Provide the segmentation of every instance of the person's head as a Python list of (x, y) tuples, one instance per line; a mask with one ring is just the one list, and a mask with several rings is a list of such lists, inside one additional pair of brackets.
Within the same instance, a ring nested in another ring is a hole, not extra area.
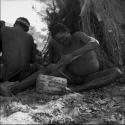
[(60, 43), (64, 45), (69, 45), (71, 36), (70, 31), (67, 26), (61, 23), (57, 23), (56, 26), (55, 24), (51, 30), (52, 37)]
[(28, 32), (30, 25), (29, 21), (27, 21), (29, 20), (23, 17), (18, 17), (20, 18), (17, 18), (15, 22), (14, 27), (17, 26), (18, 26), (22, 27), (25, 32)]
[(5, 26), (5, 21), (1, 20), (0, 21), (0, 28)]

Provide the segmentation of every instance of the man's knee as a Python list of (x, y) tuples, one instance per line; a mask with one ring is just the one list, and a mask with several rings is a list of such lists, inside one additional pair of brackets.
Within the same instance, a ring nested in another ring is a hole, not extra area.
[(117, 67), (113, 67), (115, 68), (112, 68), (112, 73), (110, 74), (112, 74), (114, 78), (118, 78), (121, 77), (122, 73), (123, 74), (121, 70)]
[(112, 67), (112, 71), (116, 72), (120, 74), (122, 74), (122, 72), (118, 67), (114, 67), (113, 69)]

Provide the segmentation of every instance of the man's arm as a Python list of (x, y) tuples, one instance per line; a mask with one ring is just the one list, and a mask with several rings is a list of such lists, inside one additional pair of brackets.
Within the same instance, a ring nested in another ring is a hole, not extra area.
[(73, 59), (75, 56), (80, 56), (81, 54), (81, 56), (87, 53), (88, 52), (93, 50), (97, 48), (98, 46), (99, 48), (99, 43), (95, 38), (91, 37), (89, 37), (90, 39), (84, 46), (79, 49), (74, 51), (75, 52), (70, 53)]
[(61, 64), (65, 65), (63, 64), (68, 64), (72, 62), (72, 61), (77, 59), (78, 58), (82, 56), (88, 52), (89, 52), (97, 48), (98, 46), (99, 48), (99, 43), (95, 38), (87, 36), (86, 34), (82, 33), (78, 33), (77, 37), (79, 37), (79, 38), (85, 45), (79, 49), (76, 50), (69, 54), (67, 54), (63, 56), (62, 57), (60, 61), (59, 62), (60, 66)]
[(86, 34), (82, 32), (77, 32), (76, 34), (75, 32), (75, 36), (80, 40), (80, 42), (84, 43), (84, 46), (77, 50), (71, 53), (72, 56), (75, 57), (73, 56), (83, 55), (88, 52), (95, 49), (99, 46), (99, 44), (98, 40), (94, 39), (96, 38), (91, 37)]
[(69, 54), (67, 54), (63, 56), (62, 57), (57, 64), (55, 64), (53, 69), (55, 70), (61, 68), (59, 67), (64, 67), (68, 64), (82, 56), (88, 52), (93, 50), (97, 48), (98, 46), (99, 48), (99, 43), (95, 38), (91, 37), (87, 37), (89, 36), (85, 37), (84, 38), (84, 42), (86, 39), (86, 44), (82, 47), (81, 48), (76, 50)]

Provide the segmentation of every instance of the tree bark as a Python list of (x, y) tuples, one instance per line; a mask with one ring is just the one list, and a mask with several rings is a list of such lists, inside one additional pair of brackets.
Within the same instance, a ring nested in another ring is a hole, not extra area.
[[(124, 29), (125, 21), (125, 0), (55, 0), (60, 11), (58, 17), (61, 13), (62, 14), (60, 20), (65, 24), (71, 29), (72, 33), (77, 31), (80, 30), (91, 36), (95, 37), (100, 43), (101, 47), (99, 48), (102, 48), (97, 51), (97, 55), (103, 54), (102, 55), (98, 57), (101, 58), (98, 60), (107, 60), (113, 64), (113, 66), (118, 66), (121, 70), (124, 64), (125, 66), (125, 27)], [(107, 62), (108, 61), (104, 61), (103, 63)]]
[[(92, 35), (96, 36), (99, 41), (101, 42), (101, 45), (104, 49), (110, 61), (116, 66), (122, 67), (124, 62), (122, 61), (124, 60), (123, 53), (124, 53), (125, 37), (124, 33), (121, 27), (125, 20), (124, 11), (125, 13), (125, 1), (115, 0), (80, 0), (82, 8), (81, 10), (81, 14), (80, 14), (82, 19), (83, 31), (90, 35)], [(94, 25), (90, 24), (93, 23), (92, 20), (93, 17), (92, 13), (93, 13), (95, 17), (97, 22), (103, 24), (102, 31), (101, 31), (103, 35), (103, 39), (99, 40), (101, 39), (97, 36), (97, 23), (96, 25), (92, 24)], [(95, 25), (95, 29), (94, 27)]]

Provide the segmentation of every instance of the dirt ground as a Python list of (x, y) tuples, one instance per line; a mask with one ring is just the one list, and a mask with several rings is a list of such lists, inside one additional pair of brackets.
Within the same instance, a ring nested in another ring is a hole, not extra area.
[(56, 95), (49, 95), (39, 94), (34, 91), (36, 90), (28, 90), (15, 96), (11, 97), (0, 97), (0, 105), (1, 103), (0, 112), (0, 123), (3, 124), (39, 124), (49, 124), (53, 123), (62, 124), (69, 124), (73, 123), (78, 124), (107, 124), (109, 123), (113, 125), (120, 124), (125, 124), (125, 84), (123, 83), (114, 83), (108, 86), (97, 90), (93, 90), (85, 92), (79, 93), (71, 93), (60, 96)]

